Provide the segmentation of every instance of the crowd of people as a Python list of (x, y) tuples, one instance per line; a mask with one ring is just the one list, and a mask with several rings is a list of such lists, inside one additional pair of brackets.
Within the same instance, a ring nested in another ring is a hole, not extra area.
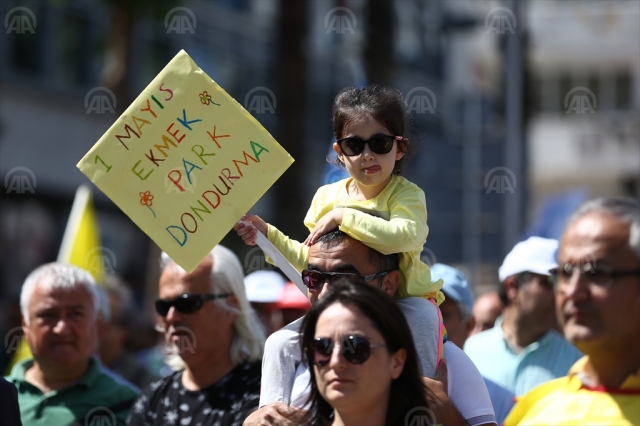
[(27, 277), (21, 292), (22, 329), (33, 356), (16, 364), (0, 387), (4, 425), (108, 425), (313, 425), (360, 426), (434, 424), (457, 426), (504, 425), (640, 425), (640, 202), (626, 198), (600, 198), (587, 202), (570, 217), (560, 241), (533, 236), (515, 245), (498, 268), (499, 288), (476, 299), (463, 273), (449, 265), (421, 263), (419, 256), (428, 232), (424, 192), (399, 174), (404, 156), (412, 151), (407, 132), (406, 104), (398, 91), (373, 85), (364, 89), (347, 88), (338, 95), (334, 104), (335, 152), (351, 177), (318, 189), (305, 220), (310, 236), (303, 242), (294, 241), (255, 215), (247, 215), (233, 228), (246, 244), (255, 244), (258, 231), (264, 234), (299, 272), (308, 292), (304, 294), (273, 271), (261, 271), (245, 276), (236, 254), (218, 244), (189, 274), (163, 252), (155, 307), (167, 370), (145, 371), (145, 360), (122, 355), (122, 346), (130, 332), (131, 296), (123, 284), (112, 278), (101, 288), (87, 272), (68, 264), (54, 263), (40, 266)]

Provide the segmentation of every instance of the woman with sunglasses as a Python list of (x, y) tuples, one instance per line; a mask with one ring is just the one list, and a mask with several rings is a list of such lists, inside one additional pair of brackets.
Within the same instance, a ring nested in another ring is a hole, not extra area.
[(247, 245), (255, 245), (257, 231), (262, 232), (278, 249), (298, 271), (304, 270), (308, 263), (308, 249), (321, 236), (337, 228), (375, 250), (385, 254), (399, 253), (401, 278), (396, 297), (421, 296), (433, 302), (424, 313), (426, 321), (435, 332), (432, 338), (433, 353), (429, 354), (429, 368), (423, 374), (433, 378), (437, 364), (442, 357), (443, 343), (446, 335), (438, 306), (444, 299), (441, 280), (431, 283), (430, 268), (419, 259), (428, 234), (425, 194), (420, 188), (400, 175), (403, 159), (410, 150), (409, 139), (404, 136), (408, 130), (407, 106), (399, 90), (373, 85), (362, 89), (351, 87), (342, 90), (335, 99), (333, 109), (333, 124), (336, 141), (333, 146), (337, 156), (337, 162), (349, 172), (349, 178), (318, 188), (304, 222), (311, 233), (303, 243), (292, 240), (256, 215), (246, 215), (242, 220), (251, 222), (256, 228), (239, 223), (234, 228)]
[(409, 424), (412, 415), (418, 407), (421, 414), (429, 413), (426, 395), (427, 389), (421, 379), (416, 352), (409, 327), (398, 305), (384, 292), (372, 286), (362, 284), (353, 279), (342, 279), (330, 288), (330, 293), (308, 312), (302, 326), (302, 347), (306, 362), (310, 365), (311, 385), (309, 404), (312, 425), (368, 425), (372, 426)]

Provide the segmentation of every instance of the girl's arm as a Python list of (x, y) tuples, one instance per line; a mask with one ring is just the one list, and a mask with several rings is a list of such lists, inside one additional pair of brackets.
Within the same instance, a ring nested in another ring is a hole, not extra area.
[(428, 233), (426, 203), (423, 191), (414, 185), (407, 185), (391, 196), (388, 202), (390, 216), (389, 220), (373, 216), (355, 209), (349, 208), (343, 209), (340, 229), (347, 234), (383, 254), (389, 254), (407, 252), (420, 248), (424, 245)]
[[(255, 215), (247, 214), (241, 218), (241, 221), (247, 221), (252, 223), (254, 227), (247, 226), (241, 223), (237, 223), (233, 228), (247, 245), (256, 245), (257, 232), (260, 232), (267, 237), (272, 244), (276, 247), (299, 273), (308, 266), (308, 248), (303, 244), (288, 237), (272, 225), (267, 223), (259, 217)], [(269, 263), (273, 263), (269, 256), (264, 257)]]

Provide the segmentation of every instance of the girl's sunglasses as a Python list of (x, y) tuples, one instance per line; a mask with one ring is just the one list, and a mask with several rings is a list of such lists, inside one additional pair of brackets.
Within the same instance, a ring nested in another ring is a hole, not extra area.
[(372, 152), (379, 154), (386, 154), (390, 152), (396, 140), (400, 141), (404, 138), (400, 136), (394, 136), (382, 134), (373, 135), (368, 141), (357, 137), (350, 137), (337, 140), (336, 142), (340, 147), (344, 155), (349, 156), (356, 156), (361, 154), (364, 149), (365, 144), (368, 144)]
[(372, 348), (376, 348), (385, 347), (385, 344), (371, 344), (365, 337), (350, 335), (344, 337), (341, 343), (335, 343), (331, 338), (317, 338), (312, 342), (308, 355), (310, 362), (318, 366), (323, 366), (329, 363), (335, 345), (339, 345), (342, 353), (346, 360), (353, 364), (360, 364), (365, 362), (370, 356)]
[(187, 314), (195, 312), (201, 308), (206, 300), (210, 300), (229, 297), (232, 293), (227, 293), (223, 294), (207, 294), (203, 295), (197, 294), (184, 294), (173, 299), (160, 299), (156, 300), (155, 305), (156, 311), (160, 316), (165, 317), (168, 313), (171, 307), (174, 306), (177, 311), (184, 314)]
[(321, 290), (323, 286), (326, 282), (332, 284), (342, 277), (353, 277), (366, 282), (382, 277), (392, 271), (384, 271), (377, 273), (364, 276), (361, 276), (353, 272), (324, 272), (306, 269), (301, 272), (303, 284), (311, 290)]

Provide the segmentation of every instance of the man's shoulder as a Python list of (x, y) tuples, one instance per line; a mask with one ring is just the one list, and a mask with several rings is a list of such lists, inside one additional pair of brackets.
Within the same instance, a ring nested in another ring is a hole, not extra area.
[(300, 337), (301, 327), (304, 317), (303, 317), (296, 320), (270, 335), (266, 340), (265, 345), (265, 353), (272, 351), (281, 351), (286, 347), (290, 348), (298, 345)]
[(518, 424), (525, 416), (529, 415), (532, 410), (538, 411), (550, 401), (560, 401), (564, 398), (560, 396), (571, 389), (569, 376), (564, 376), (549, 381), (538, 386), (521, 396), (516, 397), (516, 403), (512, 410), (509, 414), (504, 423), (505, 425)]
[(551, 330), (548, 335), (548, 340), (551, 346), (560, 348), (568, 353), (568, 354), (573, 355), (578, 359), (584, 355), (562, 335), (558, 332), (554, 330)]
[(123, 400), (137, 397), (141, 391), (137, 387), (116, 375), (112, 372), (108, 372), (98, 366), (99, 371), (94, 380), (89, 387), (89, 392), (96, 391), (104, 394), (108, 394), (112, 396), (116, 399), (121, 399)]
[(502, 334), (500, 329), (496, 327), (475, 334), (467, 339), (464, 345), (464, 350), (467, 354), (471, 354), (479, 352), (486, 352), (484, 351), (495, 352), (498, 348), (494, 345), (487, 345), (499, 340)]
[(182, 373), (181, 371), (178, 371), (166, 376), (158, 379), (150, 383), (150, 384), (143, 388), (141, 394), (145, 396), (149, 400), (155, 399), (159, 395), (164, 395), (175, 381), (178, 375)]

